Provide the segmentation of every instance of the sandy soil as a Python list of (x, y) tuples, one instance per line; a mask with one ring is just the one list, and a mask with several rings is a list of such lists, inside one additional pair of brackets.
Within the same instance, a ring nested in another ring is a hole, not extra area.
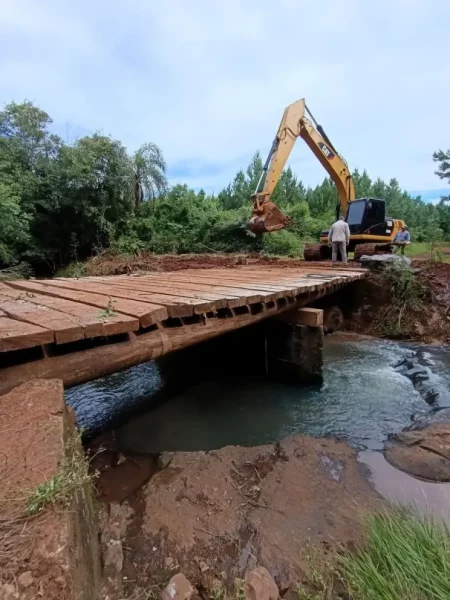
[[(295, 436), (280, 444), (250, 448), (230, 447), (211, 452), (179, 453), (162, 457), (167, 466), (153, 476), (148, 484), (120, 507), (124, 515), (119, 521), (128, 521), (122, 541), (125, 556), (123, 570), (117, 580), (122, 597), (130, 597), (136, 588), (157, 590), (164, 586), (173, 574), (181, 570), (194, 585), (211, 590), (218, 582), (232, 589), (234, 580), (256, 564), (266, 566), (282, 592), (302, 581), (307, 582), (311, 571), (310, 555), (313, 550), (319, 563), (327, 562), (337, 544), (351, 549), (362, 544), (364, 531), (363, 518), (365, 511), (379, 508), (383, 502), (367, 481), (365, 467), (357, 463), (355, 451), (341, 441)], [(108, 541), (108, 531), (117, 531), (117, 505), (112, 505), (113, 518), (104, 527), (104, 539)]]

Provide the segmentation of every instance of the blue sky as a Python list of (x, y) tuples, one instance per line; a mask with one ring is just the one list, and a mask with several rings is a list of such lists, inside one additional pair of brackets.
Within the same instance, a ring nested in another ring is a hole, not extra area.
[[(425, 191), (430, 201), (449, 191), (433, 172), (432, 151), (450, 147), (450, 63), (448, 51), (450, 4), (447, 0), (323, 0), (314, 3), (303, 0), (163, 0), (89, 0), (0, 0), (0, 103), (30, 99), (53, 117), (55, 130), (67, 140), (99, 130), (122, 140), (131, 151), (147, 140), (161, 146), (169, 166), (170, 180), (218, 192), (251, 157), (258, 148), (265, 158), (285, 106), (304, 96), (308, 104), (351, 167), (366, 168), (372, 177), (397, 178), (404, 189)], [(322, 181), (324, 172), (300, 140), (292, 155), (290, 165), (307, 186)]]

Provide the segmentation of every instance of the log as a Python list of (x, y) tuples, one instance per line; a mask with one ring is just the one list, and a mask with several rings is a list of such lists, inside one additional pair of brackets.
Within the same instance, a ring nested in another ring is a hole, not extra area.
[[(163, 355), (212, 338), (227, 332), (256, 323), (281, 311), (292, 309), (291, 304), (281, 309), (275, 306), (255, 315), (250, 314), (238, 315), (228, 319), (207, 319), (205, 323), (199, 323), (173, 328), (162, 328), (137, 336), (131, 333), (129, 340), (60, 356), (50, 356), (38, 361), (10, 367), (0, 370), (0, 394), (5, 393), (18, 384), (34, 379), (62, 379), (66, 388), (88, 381), (149, 361)], [(324, 295), (322, 290), (314, 293), (307, 294), (297, 302), (296, 306), (301, 307)]]

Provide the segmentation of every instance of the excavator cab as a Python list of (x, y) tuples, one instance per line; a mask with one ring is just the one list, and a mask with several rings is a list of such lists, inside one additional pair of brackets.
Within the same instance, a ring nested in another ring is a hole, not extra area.
[[(349, 202), (345, 218), (345, 220), (349, 226), (351, 236), (371, 236), (384, 237), (388, 238), (392, 237), (393, 220), (385, 217), (385, 200), (374, 198), (361, 198)], [(320, 236), (322, 244), (327, 243), (328, 235), (328, 230), (323, 230)], [(354, 244), (350, 243), (349, 247), (352, 251)]]
[(350, 233), (354, 235), (361, 235), (365, 234), (389, 237), (391, 231), (386, 231), (390, 228), (386, 226), (385, 207), (385, 201), (380, 199), (372, 198), (360, 198), (349, 203), (345, 220), (349, 224)]

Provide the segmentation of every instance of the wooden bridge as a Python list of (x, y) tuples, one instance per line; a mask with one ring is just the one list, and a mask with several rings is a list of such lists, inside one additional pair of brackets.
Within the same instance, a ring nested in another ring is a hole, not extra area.
[(157, 357), (285, 311), (310, 304), (319, 298), (365, 276), (363, 269), (336, 269), (307, 266), (301, 268), (251, 267), (194, 270), (138, 275), (73, 279), (29, 280), (0, 283), (0, 394), (18, 384), (35, 378), (60, 378), (68, 386), (78, 384)]

